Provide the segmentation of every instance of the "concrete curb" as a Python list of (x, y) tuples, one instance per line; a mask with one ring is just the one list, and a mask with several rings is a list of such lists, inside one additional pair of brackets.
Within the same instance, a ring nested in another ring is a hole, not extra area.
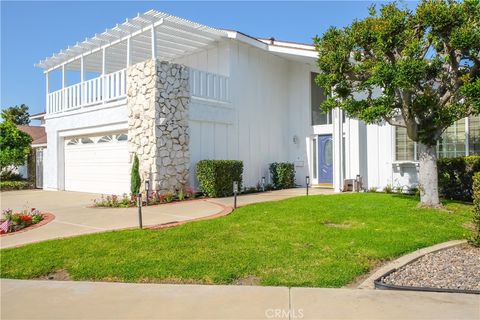
[(218, 206), (222, 208), (222, 210), (218, 212), (211, 215), (192, 219), (183, 221), (177, 221), (154, 225), (147, 226), (143, 227), (146, 229), (150, 229), (155, 230), (169, 228), (174, 227), (188, 223), (198, 221), (214, 219), (220, 217), (228, 215), (234, 211), (233, 207), (228, 206), (212, 201), (210, 201), (206, 199), (202, 199), (202, 200), (213, 204)]
[(428, 247), (417, 250), (411, 253), (405, 255), (393, 261), (389, 262), (385, 265), (373, 271), (357, 288), (360, 289), (375, 289), (374, 285), (374, 281), (379, 278), (383, 275), (395, 269), (397, 269), (426, 254), (449, 248), (463, 244), (467, 243), (467, 240), (454, 240), (442, 243)]

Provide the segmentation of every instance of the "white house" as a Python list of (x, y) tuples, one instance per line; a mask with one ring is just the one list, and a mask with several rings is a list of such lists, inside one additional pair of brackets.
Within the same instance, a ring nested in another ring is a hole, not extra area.
[[(323, 115), (318, 107), (324, 96), (314, 82), (317, 53), (311, 45), (255, 38), (236, 31), (216, 29), (151, 10), (66, 49), (38, 63), (46, 75), (46, 106), (45, 125), (49, 143), (44, 152), (44, 189), (67, 190), (115, 194), (129, 192), (132, 154), (139, 155), (142, 178), (151, 181), (152, 189), (163, 191), (177, 189), (186, 184), (195, 185), (195, 163), (202, 159), (238, 159), (244, 161), (244, 186), (253, 186), (268, 175), (268, 165), (273, 162), (287, 161), (295, 163), (297, 185), (305, 185), (305, 177), (310, 176), (312, 184), (341, 190), (345, 179), (362, 176), (365, 187), (408, 186), (417, 184), (417, 167), (415, 145), (407, 140), (405, 133), (386, 124), (371, 125), (346, 117), (340, 109)], [(439, 145), (439, 153), (445, 156), (480, 153), (480, 122), (479, 117), (460, 121), (445, 136), (445, 143)]]

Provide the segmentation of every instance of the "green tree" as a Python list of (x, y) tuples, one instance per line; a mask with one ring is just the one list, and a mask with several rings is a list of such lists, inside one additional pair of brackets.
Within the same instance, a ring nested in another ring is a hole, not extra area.
[(19, 105), (21, 106), (16, 106), (7, 108), (2, 110), (1, 112), (1, 116), (4, 120), (5, 121), (9, 120), (18, 125), (28, 125), (30, 122), (30, 117), (29, 113), (28, 108), (29, 107), (24, 104)]
[(319, 55), (318, 62), (320, 73), (316, 80), (330, 97), (320, 107), (326, 111), (340, 106), (348, 115), (370, 123), (386, 122), (394, 126), (405, 127), (409, 138), (419, 143), (419, 181), (421, 193), (421, 204), (427, 206), (439, 206), (436, 144), (445, 129), (461, 118), (480, 113), (480, 0), (468, 0), (461, 2), (442, 0), (423, 0), (413, 12), (394, 3), (382, 5), (378, 12), (374, 6), (370, 7), (370, 14), (366, 19), (356, 21), (344, 28), (331, 27), (320, 37), (315, 37), (314, 42)]
[(7, 120), (0, 123), (0, 172), (9, 167), (17, 167), (25, 163), (30, 152), (30, 146), (32, 139), (29, 135), (19, 130), (13, 122), (9, 120)]
[(139, 160), (137, 155), (135, 155), (133, 161), (131, 172), (131, 191), (132, 195), (136, 195), (139, 193), (141, 184), (141, 180), (139, 170)]

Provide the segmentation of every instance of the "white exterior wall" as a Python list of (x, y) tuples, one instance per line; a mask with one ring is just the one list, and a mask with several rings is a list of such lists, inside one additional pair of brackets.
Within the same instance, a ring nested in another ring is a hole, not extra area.
[[(316, 130), (322, 130), (322, 128), (314, 128), (311, 124), (311, 101), (310, 72), (315, 72), (315, 67), (304, 63), (291, 61), (289, 64), (288, 79), (288, 134), (287, 138), (288, 154), (288, 161), (295, 163), (295, 180), (297, 185), (305, 186), (305, 177), (310, 174), (312, 166), (310, 155), (310, 139)], [(298, 137), (298, 144), (293, 142), (293, 136)]]
[(205, 50), (200, 51), (174, 60), (174, 63), (182, 64), (192, 68), (226, 76), (230, 75), (230, 64), (229, 41), (225, 40), (217, 43), (209, 47)]
[[(393, 186), (415, 185), (417, 181), (417, 169), (413, 163), (394, 164), (394, 131), (390, 125), (366, 125), (360, 121), (347, 118), (341, 129), (345, 138), (345, 152), (342, 156), (345, 163), (345, 175), (340, 160), (339, 132), (333, 133), (339, 125), (311, 126), (311, 103), (310, 72), (318, 71), (315, 64), (286, 59), (247, 44), (232, 40), (223, 40), (205, 50), (174, 61), (196, 69), (231, 77), (229, 85), (231, 104), (192, 98), (189, 109), (190, 145), (190, 183), (196, 186), (195, 163), (203, 159), (235, 159), (244, 161), (244, 186), (255, 186), (264, 175), (269, 183), (268, 165), (273, 162), (287, 161), (295, 163), (296, 184), (305, 186), (305, 176), (311, 175), (311, 160), (310, 143), (312, 136), (320, 134), (333, 134), (334, 140), (334, 187), (339, 191), (344, 179), (353, 179), (359, 173), (363, 178), (365, 188), (376, 187), (380, 189), (389, 184)], [(88, 108), (72, 112), (67, 116), (47, 117), (46, 126), (48, 145), (44, 155), (44, 189), (62, 190), (64, 181), (64, 136), (106, 132), (114, 130), (127, 129), (127, 111), (125, 105), (118, 105), (89, 112)]]
[[(190, 65), (199, 69), (223, 74), (228, 73), (230, 77), (230, 90), (231, 104), (226, 104), (192, 99), (190, 107), (190, 148), (192, 168), (192, 183), (195, 183), (194, 176), (194, 168), (197, 161), (204, 159), (229, 159), (242, 160), (244, 164), (244, 186), (248, 187), (253, 186), (260, 182), (262, 176), (269, 177), (268, 166), (271, 162), (292, 160), (289, 156), (288, 144), (289, 139), (288, 124), (288, 60), (273, 55), (251, 46), (230, 40), (226, 49), (223, 44), (219, 45), (222, 49), (218, 51), (229, 54), (229, 67), (224, 67), (224, 56), (215, 54), (213, 50), (203, 58), (207, 60), (208, 68), (192, 64)], [(217, 63), (213, 62), (214, 56), (218, 59)]]
[(105, 132), (127, 130), (127, 112), (125, 104), (117, 105), (112, 105), (112, 107), (97, 109), (80, 109), (77, 113), (73, 112), (67, 115), (61, 115), (46, 117), (47, 148), (44, 151), (44, 189), (55, 190), (64, 190), (64, 137), (68, 136), (87, 135)]

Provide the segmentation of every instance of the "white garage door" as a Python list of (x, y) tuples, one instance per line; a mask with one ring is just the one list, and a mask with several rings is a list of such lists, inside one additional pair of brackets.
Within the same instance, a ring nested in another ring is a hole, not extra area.
[(118, 194), (129, 193), (130, 185), (130, 169), (129, 156), (127, 144), (127, 136), (126, 133), (108, 134), (100, 136), (88, 136), (65, 138), (65, 190), (109, 194)]

